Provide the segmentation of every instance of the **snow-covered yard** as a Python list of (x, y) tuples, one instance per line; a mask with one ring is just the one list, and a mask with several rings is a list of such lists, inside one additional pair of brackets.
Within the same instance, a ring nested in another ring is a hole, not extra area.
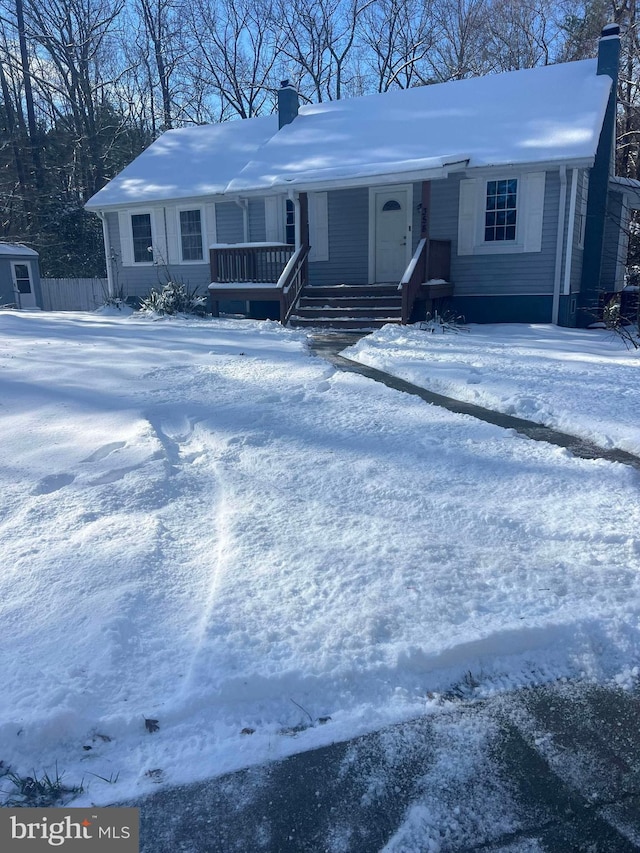
[[(182, 783), (299, 751), (440, 708), (438, 696), (458, 684), (474, 684), (477, 695), (566, 675), (631, 682), (640, 659), (640, 520), (637, 471), (622, 465), (575, 459), (567, 452), (431, 406), (354, 374), (342, 373), (307, 352), (304, 335), (267, 322), (182, 320), (155, 322), (136, 317), (2, 312), (0, 316), (0, 418), (3, 446), (0, 474), (0, 629), (1, 635), (0, 760), (22, 775), (58, 767), (69, 783), (85, 781), (78, 804), (112, 802), (153, 790), (155, 783)], [(412, 329), (383, 330), (358, 347), (357, 357), (440, 391), (537, 418), (631, 450), (640, 450), (638, 358), (601, 335), (548, 328), (475, 328), (469, 336), (434, 338)], [(147, 732), (144, 719), (158, 720), (158, 731)]]
[(604, 448), (616, 447), (640, 456), (640, 351), (627, 350), (622, 340), (612, 332), (600, 329), (585, 330), (561, 328), (549, 325), (471, 325), (470, 332), (430, 333), (415, 326), (401, 327), (387, 326), (350, 347), (344, 355), (437, 393), (547, 425), (587, 439)]

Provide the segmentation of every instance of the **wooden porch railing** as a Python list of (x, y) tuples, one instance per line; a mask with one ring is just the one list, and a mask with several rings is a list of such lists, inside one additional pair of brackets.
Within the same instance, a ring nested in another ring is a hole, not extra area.
[(242, 245), (218, 246), (210, 249), (211, 282), (223, 283), (262, 282), (267, 283), (277, 283), (284, 269), (294, 252), (294, 246), (283, 244), (255, 244), (251, 245)]
[(415, 300), (421, 285), (426, 279), (426, 271), (428, 248), (429, 241), (423, 237), (419, 242), (415, 252), (401, 280), (399, 287), (402, 293), (401, 324), (407, 324), (410, 320), (411, 314)]
[(429, 280), (441, 280), (449, 283), (450, 275), (451, 241), (445, 240), (429, 240), (422, 238), (419, 242), (415, 252), (399, 284), (402, 295), (401, 324), (406, 324), (410, 322), (415, 301), (423, 286)]
[(285, 326), (290, 316), (298, 300), (301, 291), (307, 280), (307, 260), (310, 249), (309, 245), (302, 245), (295, 252), (289, 260), (278, 281), (277, 286), (280, 290), (280, 322)]
[(219, 316), (219, 300), (255, 302), (272, 302), (279, 304), (279, 318), (281, 323), (287, 323), (303, 287), (307, 283), (309, 245), (303, 245), (296, 250), (291, 245), (279, 244), (219, 246), (211, 249), (211, 274), (212, 282), (209, 287), (212, 315)]

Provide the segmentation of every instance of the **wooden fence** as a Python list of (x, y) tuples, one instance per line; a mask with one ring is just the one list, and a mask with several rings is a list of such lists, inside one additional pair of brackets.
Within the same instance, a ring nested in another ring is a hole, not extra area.
[(42, 278), (41, 282), (43, 298), (42, 310), (53, 311), (93, 311), (104, 303), (107, 292), (107, 279), (93, 278)]

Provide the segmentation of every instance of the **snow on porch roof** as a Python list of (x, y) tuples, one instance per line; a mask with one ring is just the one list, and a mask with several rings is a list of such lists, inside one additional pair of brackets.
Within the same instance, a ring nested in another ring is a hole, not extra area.
[(86, 208), (94, 210), (125, 204), (153, 202), (168, 199), (176, 200), (218, 194), (222, 192), (227, 184), (255, 154), (258, 148), (277, 132), (278, 116), (272, 116), (226, 122), (212, 125), (192, 126), (166, 131), (129, 165), (88, 201)]
[(402, 90), (302, 107), (298, 116), (260, 148), (253, 159), (227, 187), (228, 192), (258, 191), (278, 187), (312, 188), (319, 184), (348, 184), (349, 180), (439, 168), (469, 157), (469, 167), (587, 159), (594, 157), (611, 85), (611, 77), (596, 75), (596, 60), (586, 60)]

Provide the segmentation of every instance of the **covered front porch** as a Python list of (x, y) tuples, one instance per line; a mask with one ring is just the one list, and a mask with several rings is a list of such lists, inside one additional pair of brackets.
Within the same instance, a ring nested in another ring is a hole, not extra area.
[[(218, 316), (221, 303), (240, 302), (246, 314), (255, 318), (270, 317), (284, 323), (309, 324), (316, 318), (323, 325), (334, 318), (341, 327), (348, 318), (403, 323), (422, 319), (436, 302), (454, 294), (451, 279), (451, 240), (433, 239), (429, 236), (430, 217), (430, 181), (416, 184), (350, 188), (328, 192), (288, 194), (286, 207), (281, 207), (285, 217), (293, 207), (293, 228), (286, 230), (288, 242), (270, 241), (212, 245), (210, 249), (211, 281), (209, 288), (212, 313)], [(384, 304), (375, 305), (376, 295), (384, 297)], [(265, 233), (275, 233), (267, 221)]]

